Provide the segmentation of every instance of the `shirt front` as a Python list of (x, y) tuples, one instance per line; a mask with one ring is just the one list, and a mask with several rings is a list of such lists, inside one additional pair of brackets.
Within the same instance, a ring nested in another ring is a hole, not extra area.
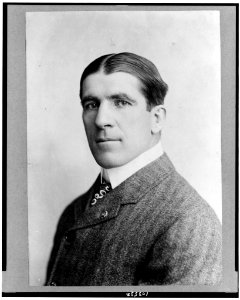
[(114, 168), (108, 169), (103, 169), (102, 167), (101, 174), (101, 179), (104, 178), (105, 180), (111, 184), (112, 188), (113, 189), (119, 185), (128, 178), (142, 168), (153, 161), (158, 158), (163, 154), (163, 150), (162, 145), (160, 140), (156, 145), (144, 152), (128, 163), (122, 166)]

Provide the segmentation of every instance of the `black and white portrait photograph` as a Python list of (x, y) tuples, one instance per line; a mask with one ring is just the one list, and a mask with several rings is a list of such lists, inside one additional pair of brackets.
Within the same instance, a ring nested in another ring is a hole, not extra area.
[[(234, 15), (234, 6), (224, 16), (225, 10), (210, 7), (130, 6), (125, 8), (112, 5), (98, 6), (85, 5), (47, 7), (40, 5), (24, 11), (24, 40), (25, 92), (24, 104), (25, 144), (25, 186), (24, 213), (14, 207), (24, 224), (26, 231), (25, 261), (27, 278), (24, 284), (32, 291), (104, 292), (123, 291), (127, 297), (147, 295), (152, 292), (235, 292), (237, 287), (234, 254), (234, 217), (234, 179), (226, 167), (234, 171), (234, 144), (227, 143), (234, 117), (234, 71), (232, 66), (232, 77), (223, 71), (225, 64), (235, 65), (236, 61), (223, 59), (223, 53), (228, 53), (224, 31), (228, 16)], [(7, 259), (15, 251), (7, 249)], [(10, 276), (6, 279), (11, 293)], [(8, 220), (14, 223), (14, 214)], [(233, 87), (227, 86), (231, 79)], [(18, 229), (13, 229), (15, 237)]]

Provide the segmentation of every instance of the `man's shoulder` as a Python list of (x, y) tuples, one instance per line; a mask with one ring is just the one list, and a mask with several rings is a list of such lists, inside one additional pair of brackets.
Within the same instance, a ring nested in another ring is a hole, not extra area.
[[(150, 198), (152, 202), (157, 202), (162, 209), (162, 204), (164, 201), (164, 206), (167, 211), (171, 211), (172, 214), (178, 216), (183, 216), (198, 215), (207, 216), (215, 220), (217, 217), (214, 211), (207, 201), (203, 198), (189, 182), (180, 174), (176, 170), (168, 156), (165, 153), (163, 157), (157, 160), (152, 168), (154, 168), (154, 176), (158, 179), (155, 179), (154, 183), (150, 184), (151, 188), (149, 189), (149, 193), (154, 196)], [(159, 173), (159, 176), (156, 176), (156, 169)]]
[(74, 213), (75, 209), (83, 211), (85, 210), (87, 204), (90, 197), (93, 196), (93, 193), (97, 185), (98, 187), (100, 179), (100, 173), (90, 187), (84, 192), (71, 201), (67, 206), (63, 212), (62, 216), (67, 215)]
[(76, 218), (76, 211), (84, 211), (87, 204), (88, 200), (91, 195), (93, 190), (94, 184), (88, 189), (88, 190), (73, 200), (66, 206), (61, 215), (59, 219), (58, 227), (58, 231), (60, 232), (65, 230), (66, 228), (67, 227), (71, 228), (69, 227), (73, 226)]

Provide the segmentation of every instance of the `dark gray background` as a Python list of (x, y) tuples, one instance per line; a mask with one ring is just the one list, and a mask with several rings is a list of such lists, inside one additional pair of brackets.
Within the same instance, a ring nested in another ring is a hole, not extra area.
[[(25, 48), (25, 11), (52, 11), (96, 10), (100, 10), (100, 6), (84, 6), (73, 5), (69, 6), (49, 5), (10, 5), (8, 9), (8, 63), (7, 94), (8, 98), (7, 109), (8, 143), (7, 178), (8, 182), (7, 189), (7, 271), (3, 275), (3, 291), (88, 291), (93, 291), (93, 288), (85, 287), (28, 287), (28, 249), (27, 170), (26, 93), (26, 71)], [(235, 7), (201, 6), (146, 6), (126, 7), (106, 6), (102, 10), (115, 10), (119, 9), (146, 10), (219, 10), (221, 15), (221, 56), (222, 80), (221, 84), (222, 102), (222, 160), (223, 206), (223, 229), (224, 261), (224, 284), (220, 287), (206, 287), (194, 286), (193, 288), (180, 286), (172, 287), (144, 287), (144, 291), (237, 291), (237, 278), (234, 270), (235, 232), (235, 177), (235, 117), (236, 63), (235, 59), (236, 47), (236, 39), (235, 24), (236, 20)], [(110, 291), (122, 291), (143, 290), (143, 288), (135, 287), (125, 288), (111, 286)], [(107, 291), (108, 287), (94, 287), (99, 291)]]

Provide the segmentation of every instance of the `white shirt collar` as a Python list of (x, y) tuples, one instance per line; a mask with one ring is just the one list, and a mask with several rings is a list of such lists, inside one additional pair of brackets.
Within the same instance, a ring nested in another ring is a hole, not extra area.
[(101, 178), (102, 180), (102, 176), (106, 181), (110, 182), (113, 189), (124, 181), (139, 170), (156, 159), (160, 157), (163, 153), (163, 150), (162, 145), (160, 140), (156, 145), (141, 154), (131, 161), (124, 165), (119, 167), (108, 169), (103, 169), (102, 167), (101, 174)]

